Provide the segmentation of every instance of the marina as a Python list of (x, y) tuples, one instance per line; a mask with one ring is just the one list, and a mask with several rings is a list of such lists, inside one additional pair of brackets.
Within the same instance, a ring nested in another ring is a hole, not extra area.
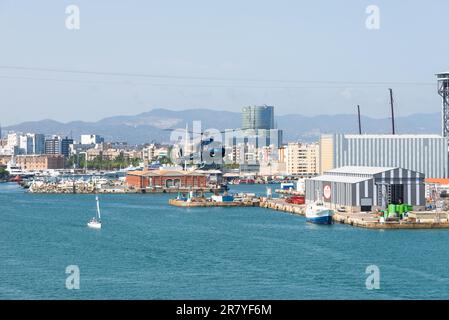
[[(174, 187), (166, 188), (148, 188), (144, 191), (127, 187), (124, 178), (107, 178), (103, 176), (83, 176), (76, 179), (66, 176), (55, 179), (47, 180), (33, 180), (27, 185), (22, 184), (29, 193), (47, 194), (134, 194), (138, 193), (157, 194), (178, 194), (177, 198), (170, 198), (167, 203), (171, 206), (189, 208), (196, 207), (200, 208), (223, 207), (260, 207), (268, 209), (306, 216), (307, 208), (303, 195), (291, 189), (287, 192), (283, 187), (276, 189), (277, 198), (268, 197), (264, 194), (244, 193), (229, 196), (221, 190), (210, 187), (195, 188), (194, 192), (191, 188)], [(335, 208), (328, 218), (308, 218), (307, 221), (321, 224), (336, 223), (346, 224), (355, 227), (371, 229), (387, 229), (391, 230), (408, 229), (445, 229), (449, 228), (448, 216), (449, 212), (441, 210), (425, 211), (410, 211), (407, 217), (395, 219), (388, 219), (382, 211), (364, 212)], [(248, 188), (253, 188), (258, 185), (244, 184)], [(261, 183), (259, 187), (265, 188), (265, 194), (269, 190)]]
[[(73, 194), (79, 193), (83, 194), (98, 193), (121, 193), (125, 194), (130, 193), (169, 193), (188, 192), (192, 190), (196, 192), (222, 192), (226, 190), (226, 186), (222, 184), (207, 183), (205, 175), (203, 183), (190, 185), (184, 181), (180, 184), (181, 179), (177, 179), (177, 176), (170, 175), (171, 179), (161, 180), (159, 183), (150, 185), (135, 184), (133, 179), (137, 174), (139, 183), (142, 178), (140, 176), (147, 173), (155, 175), (159, 174), (159, 170), (145, 171), (138, 173), (134, 171), (130, 174), (124, 172), (122, 176), (111, 173), (75, 175), (76, 174), (60, 174), (56, 176), (37, 176), (20, 178), (16, 181), (31, 193)], [(180, 175), (187, 176), (191, 173), (181, 173)]]

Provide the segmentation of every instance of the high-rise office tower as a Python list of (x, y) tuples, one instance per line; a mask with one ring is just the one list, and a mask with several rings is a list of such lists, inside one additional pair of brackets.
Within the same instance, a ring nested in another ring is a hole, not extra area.
[(263, 106), (250, 106), (242, 108), (242, 130), (253, 129), (253, 130), (262, 129), (267, 130), (274, 129), (274, 107), (265, 105)]
[(70, 145), (73, 144), (73, 139), (71, 139), (67, 137), (65, 137), (65, 138), (61, 140), (61, 154), (65, 156), (65, 157), (69, 157), (70, 153)]
[(282, 141), (283, 135), (281, 130), (275, 128), (274, 113), (274, 107), (265, 105), (263, 106), (248, 106), (242, 108), (242, 127), (241, 129), (242, 133), (248, 141), (255, 139), (255, 146), (258, 147), (273, 145), (277, 148), (282, 145)]
[(48, 139), (45, 140), (45, 154), (62, 154), (61, 143), (61, 138), (58, 136), (53, 136), (52, 138)]

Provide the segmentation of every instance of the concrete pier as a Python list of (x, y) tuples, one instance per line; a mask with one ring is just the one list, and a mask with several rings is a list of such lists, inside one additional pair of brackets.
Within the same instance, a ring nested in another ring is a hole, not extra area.
[[(354, 213), (348, 212), (335, 212), (333, 216), (333, 222), (338, 223), (347, 224), (356, 227), (371, 229), (444, 229), (449, 228), (449, 222), (447, 218), (448, 214), (447, 212), (436, 213), (430, 212), (411, 212), (409, 216), (413, 217), (417, 216), (420, 218), (410, 218), (405, 220), (380, 222), (380, 218), (374, 214), (361, 212)], [(271, 199), (261, 198), (260, 207), (301, 215), (305, 214), (306, 205), (297, 205), (288, 203), (281, 199)]]
[(306, 206), (304, 205), (291, 204), (282, 199), (273, 199), (261, 198), (259, 205), (261, 207), (275, 210), (288, 212), (293, 214), (304, 215), (305, 215), (305, 210)]
[(189, 202), (183, 200), (173, 199), (169, 199), (169, 204), (173, 206), (182, 207), (252, 207), (259, 206), (259, 202), (250, 201), (228, 202), (224, 202), (208, 201), (204, 198), (199, 198), (193, 200)]

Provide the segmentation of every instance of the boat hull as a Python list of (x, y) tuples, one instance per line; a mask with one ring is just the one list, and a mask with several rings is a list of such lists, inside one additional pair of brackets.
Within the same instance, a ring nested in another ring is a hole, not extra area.
[(311, 206), (307, 208), (305, 213), (306, 221), (309, 222), (317, 224), (332, 224), (333, 220), (332, 215), (333, 217), (333, 211), (321, 205), (317, 206), (311, 205), (313, 206)]
[(308, 217), (307, 216), (306, 221), (311, 223), (318, 224), (332, 224), (333, 222), (332, 215), (323, 215), (325, 216)]
[(87, 226), (90, 228), (97, 229), (101, 229), (101, 223), (95, 222), (91, 222), (87, 223)]

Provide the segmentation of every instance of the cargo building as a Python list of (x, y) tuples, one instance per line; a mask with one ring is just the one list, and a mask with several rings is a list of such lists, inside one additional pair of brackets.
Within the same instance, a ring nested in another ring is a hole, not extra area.
[(390, 204), (399, 204), (403, 203), (411, 205), (417, 210), (425, 208), (425, 195), (424, 174), (414, 171), (397, 167), (377, 167), (347, 166), (327, 171), (322, 175), (305, 180), (305, 185), (306, 203), (312, 203), (318, 200), (322, 200), (327, 207), (334, 209), (342, 207), (352, 211), (371, 211), (377, 209), (384, 209)]

